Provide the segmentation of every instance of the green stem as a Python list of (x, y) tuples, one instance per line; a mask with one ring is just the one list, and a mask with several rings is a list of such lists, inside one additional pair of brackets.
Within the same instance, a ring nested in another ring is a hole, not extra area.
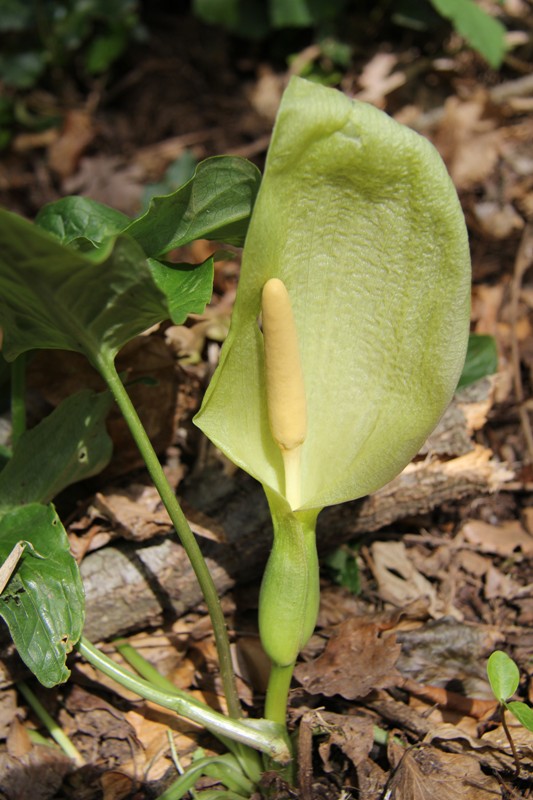
[[(165, 677), (128, 642), (124, 640), (114, 641), (114, 646), (126, 661), (144, 678), (157, 688), (167, 693), (178, 693), (179, 691), (175, 685)], [(219, 735), (215, 730), (209, 731), (236, 757), (245, 773), (253, 783), (258, 783), (261, 776), (261, 763), (257, 751)]]
[(147, 700), (153, 702), (224, 736), (265, 753), (274, 759), (283, 763), (291, 758), (283, 732), (260, 730), (254, 726), (258, 721), (248, 721), (231, 719), (211, 709), (206, 705), (176, 688), (172, 693), (159, 690), (147, 681), (134, 675), (107, 657), (83, 636), (76, 646), (77, 650), (95, 667), (121, 685)]
[(75, 746), (57, 723), (46, 710), (36, 696), (24, 681), (19, 681), (17, 687), (35, 713), (48, 730), (50, 734), (66, 755), (74, 761), (78, 767), (84, 766), (85, 762), (82, 756)]
[(294, 663), (287, 666), (279, 666), (272, 664), (268, 685), (265, 706), (265, 717), (282, 725), (286, 724), (288, 698), (292, 676), (294, 668)]
[(12, 433), (11, 437), (12, 445), (12, 449), (14, 450), (18, 441), (26, 429), (26, 367), (27, 359), (25, 353), (18, 356), (13, 362), (11, 366), (11, 415)]
[(211, 617), (219, 660), (221, 676), (229, 715), (236, 720), (242, 716), (235, 680), (226, 625), (217, 591), (200, 548), (182, 511), (174, 492), (169, 484), (156, 454), (129, 396), (122, 383), (112, 360), (102, 356), (96, 360), (96, 365), (105, 380), (127, 423), (144, 461), (183, 546), (186, 551), (200, 586)]
[(506, 707), (505, 703), (500, 703), (501, 711), (501, 716), (502, 726), (505, 734), (510, 746), (515, 764), (515, 778), (519, 777), (521, 768), (520, 761), (514, 742), (507, 724), (506, 717)]

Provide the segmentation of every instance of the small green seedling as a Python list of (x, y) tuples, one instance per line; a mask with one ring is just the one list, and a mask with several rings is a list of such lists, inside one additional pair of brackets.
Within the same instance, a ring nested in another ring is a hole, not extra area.
[(518, 666), (504, 651), (496, 650), (490, 656), (487, 663), (487, 673), (490, 685), (494, 695), (500, 705), (503, 728), (510, 745), (515, 762), (517, 776), (520, 770), (519, 758), (505, 718), (505, 713), (508, 709), (526, 729), (533, 732), (533, 709), (523, 702), (510, 700), (518, 689), (520, 678)]

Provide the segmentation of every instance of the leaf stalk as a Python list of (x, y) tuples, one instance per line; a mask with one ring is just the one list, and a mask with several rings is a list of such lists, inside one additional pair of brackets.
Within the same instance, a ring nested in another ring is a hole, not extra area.
[(279, 735), (272, 731), (261, 730), (254, 726), (255, 720), (245, 721), (241, 719), (231, 719), (213, 710), (208, 706), (177, 689), (171, 693), (162, 691), (147, 681), (136, 676), (116, 663), (106, 656), (83, 636), (76, 646), (77, 650), (95, 667), (121, 685), (147, 700), (155, 703), (235, 741), (259, 750), (277, 761), (287, 763), (291, 757), (287, 743), (281, 731)]
[(126, 390), (118, 374), (112, 359), (100, 355), (95, 359), (96, 365), (107, 384), (125, 419), (180, 540), (187, 554), (198, 581), (211, 617), (219, 660), (220, 671), (229, 714), (234, 720), (242, 716), (235, 680), (226, 625), (217, 590), (200, 548), (163, 470), (155, 451)]

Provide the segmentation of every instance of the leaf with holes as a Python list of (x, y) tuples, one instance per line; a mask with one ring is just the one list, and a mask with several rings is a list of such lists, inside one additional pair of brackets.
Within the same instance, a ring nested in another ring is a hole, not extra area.
[(111, 395), (106, 392), (98, 394), (90, 390), (83, 390), (66, 399), (47, 417), (32, 429), (24, 433), (18, 443), (14, 454), (0, 475), (0, 515), (17, 506), (36, 502), (47, 503), (66, 487), (73, 483), (96, 474), (107, 465), (111, 457), (112, 443), (105, 426), (105, 420), (112, 403)]
[(66, 656), (81, 636), (84, 618), (84, 592), (77, 564), (70, 553), (67, 534), (53, 507), (33, 503), (18, 508), (4, 515), (0, 521), (0, 560), (5, 561), (18, 543), (30, 543), (25, 548), (17, 567), (0, 595), (0, 615), (7, 623), (13, 640), (22, 659), (43, 685), (50, 687), (67, 680), (70, 673), (66, 665)]

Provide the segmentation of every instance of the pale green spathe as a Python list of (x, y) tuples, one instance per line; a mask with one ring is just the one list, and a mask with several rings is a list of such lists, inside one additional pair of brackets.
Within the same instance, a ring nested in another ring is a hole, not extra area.
[(452, 396), (463, 366), (468, 334), (470, 285), (470, 267), (466, 229), (456, 193), (438, 153), (426, 140), (369, 105), (351, 101), (341, 93), (293, 77), (283, 97), (268, 154), (266, 168), (246, 240), (241, 275), (230, 333), (223, 347), (220, 363), (195, 422), (231, 460), (283, 497), (284, 479), (282, 456), (270, 433), (267, 413), (262, 334), (258, 325), (262, 287), (269, 278), (281, 278), (289, 292), (298, 334), (307, 401), (308, 432), (301, 452), (301, 509), (316, 509), (368, 494), (392, 479), (414, 456), (439, 419)]

